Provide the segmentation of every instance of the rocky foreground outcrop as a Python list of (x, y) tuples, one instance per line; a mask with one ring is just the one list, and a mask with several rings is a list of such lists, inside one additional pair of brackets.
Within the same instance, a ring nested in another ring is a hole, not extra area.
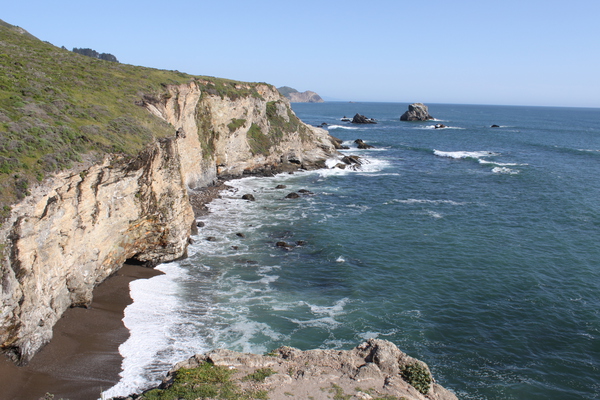
[(434, 119), (428, 112), (428, 107), (421, 103), (413, 103), (408, 106), (408, 111), (405, 112), (400, 118), (401, 121), (425, 121)]
[(211, 82), (194, 80), (187, 84), (167, 86), (162, 96), (141, 96), (138, 104), (173, 127), (173, 137), (157, 140), (134, 158), (108, 154), (100, 164), (81, 163), (70, 170), (59, 173), (31, 189), (31, 194), (13, 207), (11, 212), (0, 228), (0, 277), (1, 281), (0, 348), (19, 363), (26, 363), (52, 336), (52, 328), (67, 308), (90, 305), (93, 288), (121, 267), (126, 260), (152, 265), (184, 256), (195, 219), (189, 196), (220, 178), (238, 177), (245, 174), (274, 172), (322, 167), (329, 156), (335, 153), (334, 144), (325, 130), (308, 126), (297, 119), (286, 100), (271, 85), (238, 83), (238, 91), (226, 96), (211, 87)]
[[(282, 347), (266, 355), (247, 354), (221, 349), (198, 355), (178, 364), (172, 369), (159, 387), (127, 398), (129, 400), (161, 397), (167, 399), (171, 392), (179, 397), (192, 398), (201, 393), (212, 393), (211, 398), (219, 398), (220, 390), (228, 390), (229, 395), (235, 393), (241, 398), (267, 398), (271, 400), (298, 399), (346, 399), (350, 400), (389, 399), (420, 400), (457, 400), (456, 396), (435, 382), (427, 365), (423, 362), (406, 355), (391, 342), (378, 339), (371, 339), (350, 350), (315, 350), (303, 351), (289, 347)], [(220, 376), (219, 382), (211, 377)]]

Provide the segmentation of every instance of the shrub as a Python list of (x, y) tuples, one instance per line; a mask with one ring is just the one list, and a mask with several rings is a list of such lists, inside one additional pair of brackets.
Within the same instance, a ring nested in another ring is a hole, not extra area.
[(421, 393), (423, 394), (427, 394), (430, 388), (432, 378), (428, 370), (424, 366), (419, 363), (412, 363), (414, 364), (409, 364), (404, 367), (401, 372), (403, 379), (411, 385)]
[(270, 368), (259, 368), (261, 369), (257, 369), (254, 373), (248, 375), (241, 380), (245, 381), (252, 380), (256, 382), (264, 382), (265, 379), (270, 376), (276, 373), (275, 371), (274, 371)]

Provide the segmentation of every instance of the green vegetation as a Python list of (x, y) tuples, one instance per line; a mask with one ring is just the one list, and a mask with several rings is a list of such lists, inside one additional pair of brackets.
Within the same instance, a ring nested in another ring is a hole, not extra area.
[[(298, 132), (302, 141), (309, 141), (309, 130), (295, 115), (289, 108), (284, 106), (287, 114), (287, 119), (280, 115), (277, 107), (284, 104), (278, 101), (267, 102), (266, 108), (266, 112), (269, 125), (269, 131), (265, 134), (259, 126), (253, 123), (247, 133), (251, 150), (254, 155), (262, 154), (268, 156), (270, 148), (276, 145), (282, 141), (286, 133), (293, 132)], [(243, 124), (246, 120), (233, 120), (228, 126), (231, 131), (235, 130), (236, 126)]]
[(276, 373), (275, 371), (274, 371), (270, 368), (260, 368), (253, 373), (248, 375), (241, 380), (246, 381), (247, 381), (251, 380), (257, 382), (264, 382), (266, 378)]
[(99, 53), (96, 51), (92, 49), (88, 48), (73, 48), (73, 52), (90, 57), (113, 62), (118, 62), (117, 58), (113, 55), (109, 53)]
[(299, 132), (300, 136), (303, 141), (307, 141), (309, 136), (309, 130), (294, 114), (291, 109), (287, 108), (287, 119), (280, 115), (277, 111), (277, 106), (282, 103), (278, 101), (268, 102), (266, 111), (269, 122), (270, 123), (269, 134), (273, 139), (275, 141), (280, 141), (286, 132)]
[(418, 363), (414, 363), (405, 366), (401, 372), (403, 379), (411, 385), (421, 393), (423, 394), (427, 394), (430, 388), (432, 378), (428, 370), (422, 365)]
[(238, 385), (230, 380), (235, 371), (223, 366), (216, 366), (209, 363), (205, 363), (196, 368), (188, 369), (182, 368), (176, 372), (172, 385), (166, 389), (153, 389), (142, 394), (138, 399), (149, 400), (203, 399), (243, 400), (258, 399), (267, 399), (267, 391), (259, 391), (241, 390)]
[(251, 151), (255, 155), (260, 154), (267, 155), (269, 154), (269, 150), (273, 143), (269, 137), (263, 133), (260, 127), (253, 122), (247, 134)]
[[(245, 96), (261, 97), (256, 84), (209, 77), (198, 77), (175, 71), (160, 70), (105, 61), (97, 58), (83, 56), (39, 40), (20, 28), (15, 27), (0, 20), (0, 133), (0, 210), (26, 196), (31, 185), (42, 180), (51, 173), (66, 169), (83, 160), (99, 160), (107, 153), (116, 153), (126, 158), (135, 156), (149, 143), (157, 138), (173, 136), (177, 127), (173, 127), (151, 114), (142, 106), (146, 103), (168, 98), (167, 86), (195, 81), (204, 92), (234, 99)], [(205, 155), (213, 153), (215, 134), (208, 121), (199, 124), (199, 134)], [(0, 222), (7, 216), (5, 211), (0, 216)]]
[(227, 125), (229, 129), (230, 133), (232, 133), (234, 132), (246, 123), (246, 119), (232, 119), (232, 122)]
[(332, 384), (332, 389), (328, 390), (330, 391), (328, 392), (333, 394), (333, 399), (336, 400), (348, 400), (353, 396), (349, 395), (345, 395), (343, 389), (339, 386), (335, 384)]

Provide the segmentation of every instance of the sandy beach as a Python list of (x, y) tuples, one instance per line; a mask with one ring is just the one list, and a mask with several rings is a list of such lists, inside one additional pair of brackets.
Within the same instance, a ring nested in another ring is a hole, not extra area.
[(68, 309), (53, 329), (53, 340), (39, 352), (27, 366), (17, 367), (3, 355), (0, 361), (0, 400), (26, 400), (39, 399), (47, 393), (53, 394), (55, 399), (67, 399), (76, 400), (99, 399), (101, 392), (118, 383), (122, 359), (117, 347), (128, 338), (129, 334), (122, 321), (124, 310), (131, 301), (129, 294), (129, 284), (132, 280), (147, 278), (160, 274), (160, 271), (133, 265), (124, 265), (120, 270), (97, 287), (94, 291), (94, 299), (89, 309), (77, 308)]

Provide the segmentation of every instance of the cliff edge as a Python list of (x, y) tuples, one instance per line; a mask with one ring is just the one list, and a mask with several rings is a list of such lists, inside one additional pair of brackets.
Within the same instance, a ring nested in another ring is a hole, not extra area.
[(255, 355), (220, 349), (203, 354), (198, 354), (185, 361), (179, 363), (171, 370), (158, 388), (148, 390), (141, 394), (129, 396), (123, 400), (166, 398), (228, 398), (232, 399), (261, 398), (275, 400), (285, 400), (290, 398), (323, 400), (328, 399), (369, 400), (457, 400), (456, 396), (435, 382), (427, 365), (405, 354), (389, 341), (377, 339), (371, 339), (350, 350), (311, 350), (305, 351), (285, 346), (275, 350), (267, 355)]

